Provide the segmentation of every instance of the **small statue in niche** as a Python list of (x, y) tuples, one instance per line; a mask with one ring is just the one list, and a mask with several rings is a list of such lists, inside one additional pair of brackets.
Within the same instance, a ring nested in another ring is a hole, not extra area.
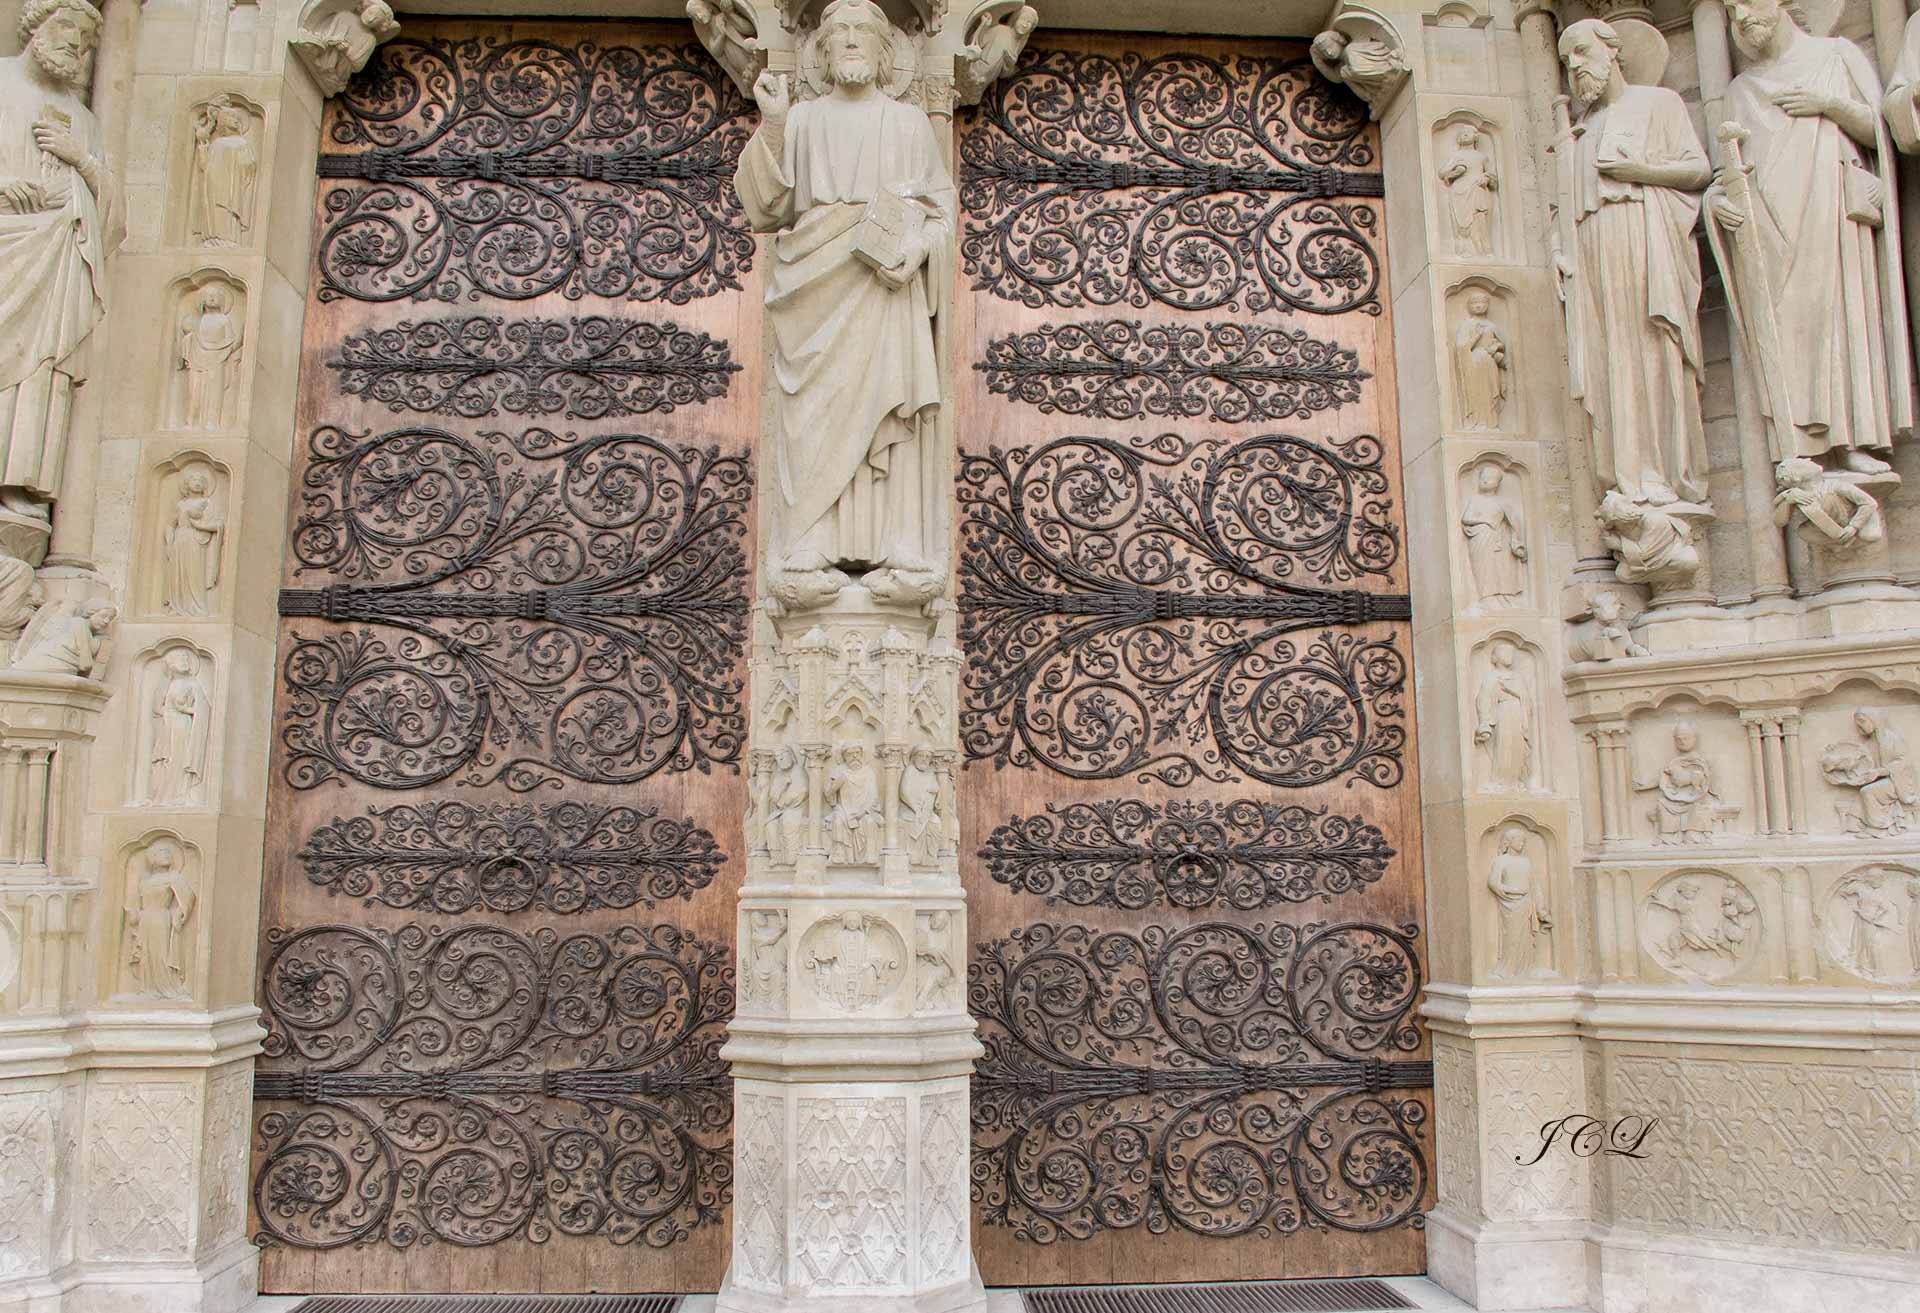
[(1470, 430), (1497, 430), (1507, 395), (1508, 347), (1502, 330), (1489, 317), (1492, 296), (1483, 288), (1472, 288), (1466, 298), (1466, 315), (1455, 329), (1453, 340), (1454, 373), (1462, 428)]
[(190, 997), (185, 929), (196, 901), (177, 843), (161, 838), (149, 844), (140, 860), (143, 868), (137, 880), (130, 882), (123, 911), (125, 954), (131, 993), (174, 999)]
[(745, 1003), (749, 1008), (766, 1013), (782, 1013), (786, 1007), (786, 963), (783, 943), (787, 929), (786, 913), (775, 910), (757, 910), (749, 913), (749, 944)]
[(1481, 749), (1484, 784), (1491, 789), (1523, 789), (1529, 787), (1532, 778), (1534, 723), (1531, 691), (1517, 665), (1518, 649), (1508, 639), (1496, 639), (1492, 644), (1475, 695), (1474, 743)]
[(1854, 919), (1849, 944), (1851, 964), (1856, 972), (1870, 978), (1879, 977), (1883, 969), (1880, 954), (1880, 940), (1883, 935), (1889, 935), (1898, 928), (1898, 914), (1892, 903), (1877, 887), (1862, 880), (1855, 880), (1842, 890), (1842, 896), (1848, 903)]
[(967, 45), (958, 53), (957, 80), (963, 101), (975, 102), (984, 91), (1012, 71), (1039, 21), (1038, 11), (1028, 4), (1004, 5), (988, 6), (978, 14), (967, 36)]
[(1910, 822), (1920, 817), (1920, 774), (1903, 738), (1885, 710), (1861, 708), (1854, 711), (1853, 722), (1862, 742), (1839, 741), (1828, 746), (1820, 759), (1823, 776), (1832, 786), (1857, 791), (1857, 802), (1839, 803), (1836, 809), (1843, 831), (1862, 838), (1889, 837), (1907, 832)]
[(1519, 825), (1508, 825), (1500, 831), (1487, 885), (1496, 899), (1500, 926), (1498, 955), (1491, 974), (1496, 978), (1513, 979), (1548, 977), (1554, 975), (1552, 945), (1553, 921), (1543, 883), (1537, 879), (1532, 861), (1526, 854), (1528, 831)]
[(122, 232), (114, 179), (104, 158), (102, 127), (84, 101), (101, 20), (95, 6), (82, 0), (26, 0), (19, 13), (18, 32), (25, 50), (0, 61), (0, 285), (6, 288), (7, 313), (0, 322), (0, 508), (46, 521), (58, 493), (75, 405), (74, 391), (89, 377), (92, 332), (104, 313), (107, 261)]
[(1410, 65), (1398, 45), (1381, 39), (1368, 38), (1358, 39), (1340, 29), (1329, 29), (1317, 35), (1310, 46), (1310, 58), (1316, 69), (1331, 82), (1344, 84), (1369, 107), (1370, 117), (1377, 120), (1409, 76)]
[(1453, 147), (1437, 173), (1447, 191), (1447, 204), (1456, 250), (1466, 254), (1485, 256), (1493, 252), (1494, 193), (1498, 185), (1498, 176), (1482, 132), (1471, 122), (1453, 127)]
[(1698, 751), (1698, 733), (1691, 721), (1675, 725), (1672, 734), (1674, 753), (1654, 779), (1635, 778), (1634, 790), (1659, 794), (1648, 814), (1653, 823), (1657, 841), (1663, 844), (1696, 844), (1709, 842), (1722, 805), (1714, 789), (1712, 766)]
[(749, 771), (747, 783), (747, 798), (743, 819), (743, 828), (750, 853), (764, 854), (767, 850), (767, 826), (771, 789), (772, 761), (773, 753), (757, 749), (749, 753)]
[(908, 847), (913, 863), (930, 866), (937, 863), (944, 852), (946, 823), (941, 807), (941, 783), (935, 771), (934, 755), (929, 748), (915, 747), (910, 752), (900, 783), (900, 799), (905, 809)]
[(954, 996), (957, 978), (951, 958), (951, 912), (941, 910), (918, 914), (916, 928), (917, 986), (915, 1012), (930, 1012), (948, 1010), (958, 1006)]
[(358, 0), (357, 4), (343, 6), (326, 15), (319, 25), (289, 40), (289, 46), (313, 74), (323, 96), (340, 95), (353, 75), (364, 69), (378, 46), (399, 33), (400, 26), (387, 0)]
[(146, 801), (158, 805), (177, 805), (203, 802), (211, 722), (211, 696), (198, 674), (195, 653), (181, 646), (168, 651), (164, 659), (164, 674), (156, 690), (151, 719)]
[(241, 326), (233, 314), (233, 292), (224, 283), (212, 282), (198, 290), (195, 307), (181, 316), (174, 364), (181, 378), (176, 390), (171, 426), (182, 429), (214, 430), (228, 422), (232, 403), (236, 398), (242, 347)]
[(1592, 594), (1584, 610), (1571, 617), (1576, 629), (1569, 642), (1569, 655), (1576, 661), (1604, 661), (1650, 655), (1650, 650), (1633, 639), (1624, 601), (1619, 593), (1611, 589), (1600, 589)]
[(1502, 492), (1506, 471), (1496, 461), (1484, 461), (1473, 472), (1475, 491), (1468, 497), (1461, 513), (1461, 526), (1466, 539), (1472, 577), (1480, 600), (1490, 606), (1518, 606), (1525, 590), (1526, 534), (1522, 508), (1518, 499)]
[(1846, 472), (1829, 473), (1811, 459), (1795, 458), (1782, 461), (1775, 467), (1777, 489), (1773, 510), (1775, 526), (1793, 529), (1808, 545), (1836, 550), (1884, 541), (1885, 529), (1879, 505), (1863, 485), (1896, 480), (1891, 474), (1863, 475)]
[(850, 742), (840, 749), (840, 764), (829, 773), (824, 791), (830, 860), (837, 864), (868, 865), (877, 861), (879, 827), (882, 814), (877, 772), (868, 761), (865, 746)]
[(804, 838), (810, 789), (807, 767), (792, 747), (782, 747), (773, 752), (773, 770), (765, 825), (766, 845), (770, 864), (789, 867), (796, 863)]
[(1615, 577), (1626, 583), (1680, 583), (1693, 578), (1700, 566), (1699, 552), (1694, 540), (1695, 525), (1713, 518), (1712, 508), (1698, 503), (1671, 501), (1663, 505), (1632, 501), (1615, 489), (1607, 492), (1595, 514), (1601, 528), (1601, 543), (1617, 558)]
[(258, 171), (258, 148), (254, 139), (252, 114), (235, 96), (223, 93), (195, 109), (193, 125), (195, 141), (194, 170), (190, 193), (191, 230), (194, 241), (216, 246), (237, 246), (247, 242), (251, 228)]
[(196, 619), (212, 614), (221, 565), (224, 518), (214, 496), (214, 478), (211, 468), (195, 463), (182, 470), (171, 522), (163, 532), (163, 606), (174, 615)]
[(103, 599), (93, 597), (76, 606), (64, 603), (42, 609), (32, 620), (18, 642), (12, 663), (12, 669), (96, 678), (106, 665), (107, 634), (117, 617), (117, 610)]
[(766, 62), (765, 42), (758, 37), (758, 18), (749, 0), (687, 0), (685, 10), (703, 46), (726, 71), (743, 94), (751, 95), (755, 81)]

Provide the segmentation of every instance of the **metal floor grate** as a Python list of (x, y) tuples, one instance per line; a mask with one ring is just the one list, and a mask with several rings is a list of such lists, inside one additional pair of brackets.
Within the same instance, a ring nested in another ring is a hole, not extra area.
[(676, 1313), (685, 1297), (678, 1295), (473, 1295), (436, 1296), (359, 1294), (312, 1296), (295, 1306), (291, 1313)]
[(1195, 1284), (1029, 1288), (1021, 1292), (1028, 1313), (1372, 1313), (1382, 1310), (1416, 1309), (1417, 1305), (1380, 1280), (1369, 1278)]

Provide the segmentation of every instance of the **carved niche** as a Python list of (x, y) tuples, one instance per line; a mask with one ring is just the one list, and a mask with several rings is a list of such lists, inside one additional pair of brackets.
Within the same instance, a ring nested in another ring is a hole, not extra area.
[(856, 1015), (874, 1010), (891, 996), (908, 973), (908, 950), (898, 930), (884, 917), (874, 912), (854, 909), (829, 914), (812, 924), (799, 943), (799, 962), (816, 998), (831, 1014)]
[(1475, 276), (1450, 289), (1445, 302), (1446, 347), (1455, 428), (1467, 432), (1497, 432), (1514, 429), (1518, 416), (1517, 395), (1520, 373), (1511, 331), (1516, 319), (1510, 292), (1487, 279)]
[(740, 1006), (743, 1013), (778, 1017), (786, 1015), (788, 970), (788, 914), (785, 910), (758, 908), (745, 912), (744, 950), (741, 955)]
[(213, 801), (215, 678), (213, 655), (181, 639), (163, 643), (137, 659), (132, 686), (139, 714), (127, 797), (132, 805), (166, 809), (203, 808)]
[(1543, 676), (1544, 662), (1539, 649), (1516, 634), (1500, 632), (1476, 646), (1468, 669), (1472, 672), (1471, 705), (1475, 779), (1481, 789), (1492, 793), (1537, 791), (1547, 787)]
[(245, 376), (243, 368), (248, 318), (248, 296), (243, 283), (219, 270), (202, 270), (176, 284), (173, 299), (174, 314), (168, 327), (165, 414), (168, 429), (207, 432), (231, 429), (244, 413)]
[(1489, 120), (1468, 110), (1459, 110), (1438, 121), (1432, 128), (1432, 153), (1438, 186), (1434, 195), (1441, 212), (1440, 230), (1447, 236), (1453, 256), (1463, 259), (1489, 258), (1504, 253), (1502, 214), (1506, 203), (1501, 192), (1502, 172), (1496, 127)]
[(189, 241), (200, 246), (245, 247), (254, 244), (266, 112), (258, 105), (233, 91), (224, 91), (192, 107), (186, 120), (192, 142), (185, 232)]
[(1462, 468), (1458, 477), (1459, 525), (1466, 556), (1466, 580), (1479, 607), (1488, 610), (1524, 608), (1531, 594), (1532, 517), (1528, 508), (1526, 467), (1500, 454), (1486, 452)]
[(1561, 900), (1555, 887), (1557, 846), (1552, 835), (1527, 818), (1513, 814), (1490, 829), (1480, 840), (1481, 874), (1492, 906), (1490, 943), (1492, 947), (1489, 977), (1508, 982), (1555, 978), (1566, 968), (1557, 945), (1567, 942), (1561, 931)]
[(121, 900), (117, 996), (183, 1002), (192, 999), (198, 974), (198, 904), (202, 885), (200, 849), (171, 832), (151, 831), (124, 849), (121, 855)]

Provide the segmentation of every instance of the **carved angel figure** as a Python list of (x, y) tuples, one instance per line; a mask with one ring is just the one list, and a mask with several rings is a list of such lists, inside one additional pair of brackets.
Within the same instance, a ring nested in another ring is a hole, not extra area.
[(1410, 64), (1397, 45), (1378, 39), (1357, 39), (1339, 29), (1330, 29), (1317, 35), (1310, 46), (1310, 57), (1317, 70), (1330, 81), (1344, 84), (1369, 106), (1371, 117), (1377, 120), (1410, 73)]
[(986, 89), (1012, 71), (1039, 20), (1038, 11), (1027, 3), (1016, 7), (990, 6), (978, 15), (967, 35), (967, 45), (959, 54), (959, 84), (963, 98), (976, 98)]
[(750, 94), (755, 81), (765, 64), (765, 43), (758, 35), (758, 18), (749, 0), (687, 0), (685, 10), (703, 46), (726, 71), (743, 93)]
[(64, 603), (43, 609), (28, 626), (15, 650), (12, 669), (93, 678), (104, 664), (108, 632), (117, 617), (117, 610), (103, 599), (89, 599), (76, 606)]

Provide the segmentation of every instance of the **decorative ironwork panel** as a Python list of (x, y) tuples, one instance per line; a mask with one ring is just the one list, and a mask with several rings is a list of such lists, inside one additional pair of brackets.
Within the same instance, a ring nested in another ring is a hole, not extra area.
[(270, 932), (261, 995), (269, 1029), (254, 1094), (262, 1103), (253, 1189), (261, 1245), (325, 1249), (376, 1242), (402, 1249), (433, 1241), (468, 1247), (517, 1238), (541, 1243), (561, 1234), (662, 1247), (719, 1221), (731, 1193), (731, 1083), (719, 1051), (733, 1006), (733, 972), (725, 946), (698, 940), (669, 925), (629, 926), (601, 934), (406, 925), (390, 932), (336, 924)]
[(1414, 930), (1353, 921), (1302, 926), (1205, 921), (1183, 927), (1152, 925), (1136, 932), (1040, 923), (976, 947), (968, 997), (987, 1051), (974, 1078), (974, 1183), (984, 1222), (1039, 1244), (1143, 1226), (1155, 1234), (1177, 1229), (1209, 1237), (1276, 1237), (1314, 1228), (1357, 1232), (1418, 1225), (1430, 1171), (1427, 1103), (1415, 1093), (1432, 1085), (1431, 1063), (1408, 1058), (1424, 1045), (1414, 1017), (1421, 977)]
[(1185, 909), (1228, 907), (1248, 911), (1284, 903), (1325, 902), (1382, 878), (1394, 853), (1380, 828), (1359, 818), (1296, 805), (1245, 800), (1156, 803), (1132, 800), (1048, 805), (1045, 814), (1019, 817), (995, 828), (979, 854), (991, 878), (1013, 890), (1071, 904), (1132, 910), (1164, 904)]
[(281, 666), (287, 704), (281, 735), (283, 777), (298, 790), (345, 778), (388, 790), (417, 788), (452, 778), (525, 790), (561, 778), (609, 784), (638, 782), (658, 771), (737, 763), (744, 731), (737, 666), (745, 641), (747, 565), (742, 545), (751, 487), (745, 459), (628, 433), (569, 439), (540, 428), (467, 437), (423, 426), (360, 435), (325, 424), (310, 435), (292, 548), (298, 569), (334, 580), (322, 588), (282, 590), (280, 614), (356, 626), (311, 636), (295, 632)]
[(711, 883), (726, 858), (711, 834), (687, 821), (664, 818), (651, 809), (573, 802), (533, 805), (434, 800), (373, 811), (367, 816), (337, 817), (313, 830), (296, 855), (311, 882), (332, 892), (400, 908), (424, 907), (454, 915), (478, 908), (505, 914), (536, 908), (563, 916), (594, 908), (622, 908), (688, 898)]
[[(1324, 627), (1408, 618), (1406, 596), (1325, 585), (1387, 575), (1400, 552), (1378, 440), (1365, 437), (1335, 446), (1280, 434), (1227, 444), (1167, 436), (1126, 442), (1084, 436), (961, 458), (959, 493), (962, 515), (963, 742), (970, 757), (1019, 766), (1038, 764), (1075, 778), (1151, 777), (1172, 784), (1241, 777), (1301, 788), (1344, 777), (1387, 789), (1403, 777), (1405, 660), (1397, 636), (1365, 637)], [(1319, 636), (1297, 641), (1287, 635), (1317, 627)]]
[(976, 288), (1030, 306), (1162, 305), (1186, 311), (1228, 306), (1252, 312), (1378, 313), (1381, 276), (1376, 199), (1383, 189), (1364, 105), (1317, 76), (1309, 61), (1180, 52), (1112, 55), (1029, 49), (1015, 73), (997, 85), (969, 119), (961, 143), (962, 257)]
[(1228, 424), (1303, 419), (1359, 401), (1361, 384), (1372, 375), (1359, 367), (1357, 352), (1285, 327), (1218, 323), (1144, 326), (1138, 321), (1114, 320), (1052, 325), (989, 342), (985, 360), (976, 364), (993, 392), (1035, 406), (1044, 414), (1063, 413), (1125, 422), (1143, 418), (1205, 418)]
[(473, 419), (501, 414), (593, 420), (671, 411), (724, 396), (739, 365), (731, 359), (727, 343), (671, 323), (599, 317), (507, 320), (486, 315), (403, 322), (392, 327), (347, 337), (328, 366), (338, 371), (343, 392), (385, 404), (390, 411), (441, 414)]
[(751, 132), (751, 106), (699, 47), (552, 42), (481, 34), (467, 39), (401, 37), (384, 44), (330, 111), (318, 173), (338, 184), (324, 187), (316, 256), (320, 298), (369, 301), (602, 296), (680, 304), (740, 287), (754, 244), (731, 185), (737, 159)]

